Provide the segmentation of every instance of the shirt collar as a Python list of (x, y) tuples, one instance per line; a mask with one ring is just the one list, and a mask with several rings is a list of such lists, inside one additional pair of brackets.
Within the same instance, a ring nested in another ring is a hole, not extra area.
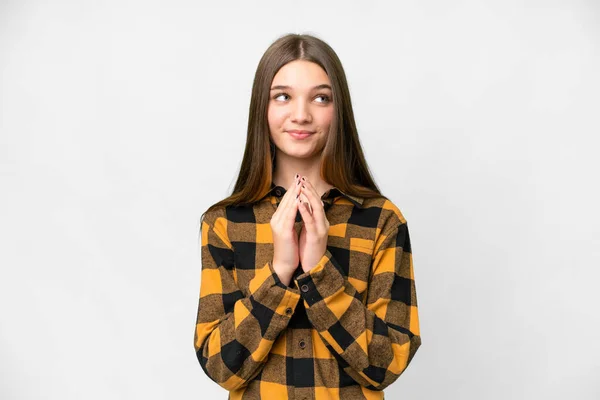
[[(334, 186), (330, 189), (324, 193), (322, 199), (327, 203), (329, 199), (333, 199), (336, 197), (341, 195), (351, 201), (355, 206), (359, 208), (363, 208), (364, 197), (362, 197), (351, 195), (344, 192)], [(286, 189), (280, 186), (276, 186), (272, 181), (270, 187), (270, 188), (266, 195), (273, 193), (276, 197), (281, 197), (286, 193)]]

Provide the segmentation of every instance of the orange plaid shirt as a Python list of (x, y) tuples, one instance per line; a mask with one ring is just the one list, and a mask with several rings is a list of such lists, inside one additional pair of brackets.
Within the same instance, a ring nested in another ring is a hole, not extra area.
[[(272, 184), (270, 192), (261, 200), (251, 205), (218, 209), (206, 214), (202, 222), (200, 294), (194, 336), (194, 346), (198, 361), (208, 377), (229, 392), (229, 399), (308, 399), (321, 400), (384, 399), (383, 390), (397, 379), (407, 367), (421, 343), (411, 247), (407, 223), (398, 207), (384, 196), (370, 199), (348, 195), (333, 187), (322, 196), (330, 228), (326, 252), (315, 267), (305, 273), (299, 265), (289, 286), (282, 283), (272, 266), (273, 244), (270, 220), (287, 189)], [(302, 225), (302, 219), (298, 211), (295, 227), (298, 233)]]

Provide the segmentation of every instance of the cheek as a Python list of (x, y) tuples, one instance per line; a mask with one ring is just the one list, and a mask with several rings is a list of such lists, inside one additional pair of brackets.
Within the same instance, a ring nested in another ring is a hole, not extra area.
[(329, 127), (333, 119), (333, 108), (324, 111), (320, 116), (320, 122), (321, 126), (325, 127)]
[(268, 120), (269, 125), (271, 129), (275, 129), (280, 127), (284, 118), (283, 117), (282, 112), (276, 108), (272, 107), (270, 107), (267, 114)]

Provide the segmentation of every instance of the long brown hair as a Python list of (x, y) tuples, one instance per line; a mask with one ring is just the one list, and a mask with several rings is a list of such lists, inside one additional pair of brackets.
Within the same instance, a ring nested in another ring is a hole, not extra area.
[(270, 138), (267, 114), (269, 102), (270, 86), (275, 75), (282, 66), (295, 60), (306, 60), (318, 64), (327, 74), (331, 82), (334, 113), (326, 143), (322, 153), (320, 174), (324, 180), (347, 194), (367, 198), (382, 196), (369, 171), (360, 143), (354, 118), (349, 90), (344, 70), (338, 56), (330, 46), (322, 40), (309, 34), (286, 34), (273, 42), (263, 55), (256, 70), (251, 94), (246, 145), (236, 184), (230, 196), (212, 205), (202, 214), (201, 222), (207, 212), (222, 206), (251, 204), (263, 198), (270, 189), (275, 163), (275, 147)]

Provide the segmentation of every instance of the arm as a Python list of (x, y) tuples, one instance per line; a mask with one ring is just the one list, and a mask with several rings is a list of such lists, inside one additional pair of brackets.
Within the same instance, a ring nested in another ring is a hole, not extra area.
[(202, 265), (198, 311), (194, 337), (194, 346), (199, 363), (206, 374), (219, 385), (230, 391), (243, 387), (261, 371), (274, 342), (281, 331), (287, 327), (300, 296), (297, 290), (295, 292), (280, 281), (270, 262), (258, 269), (249, 286), (249, 297), (245, 297), (237, 285), (233, 248), (227, 236), (222, 233), (227, 231), (226, 218), (217, 218), (215, 223), (202, 221), (201, 257)]
[(402, 220), (385, 230), (378, 238), (372, 260), (371, 277), (368, 283), (366, 305), (362, 302), (356, 289), (340, 272), (336, 266), (337, 262), (328, 249), (315, 268), (295, 278), (299, 287), (306, 285), (301, 292), (309, 319), (329, 349), (347, 373), (360, 384), (372, 390), (382, 390), (394, 382), (407, 367), (421, 344), (410, 240), (406, 221)]

